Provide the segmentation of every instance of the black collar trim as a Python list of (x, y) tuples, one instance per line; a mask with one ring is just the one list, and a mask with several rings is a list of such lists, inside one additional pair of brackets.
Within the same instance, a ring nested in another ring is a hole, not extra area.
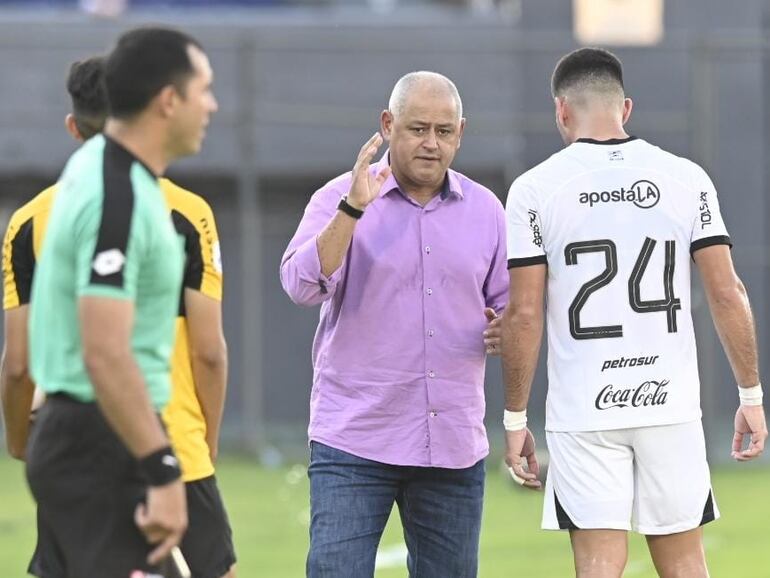
[(623, 139), (619, 139), (615, 138), (606, 140), (598, 140), (590, 138), (579, 138), (574, 142), (583, 143), (601, 145), (616, 145), (623, 144), (635, 140), (639, 137), (634, 136), (630, 136)]
[(127, 149), (120, 143), (111, 137), (105, 134), (103, 134), (108, 146), (114, 147), (114, 148), (134, 161), (140, 164), (154, 179), (160, 178), (147, 164)]

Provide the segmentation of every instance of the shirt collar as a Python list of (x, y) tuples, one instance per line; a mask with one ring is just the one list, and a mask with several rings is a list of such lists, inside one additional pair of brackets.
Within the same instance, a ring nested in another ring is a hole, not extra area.
[[(440, 196), (443, 201), (452, 196), (457, 196), (460, 200), (464, 198), (460, 180), (457, 173), (449, 169), (445, 178)], [(400, 188), (392, 172), (385, 181), (378, 195), (382, 197), (395, 190), (400, 191)], [(384, 154), (381, 158), (374, 166), (374, 172), (377, 174), (390, 164), (389, 155), (389, 150), (386, 150)]]
[(106, 142), (106, 147), (112, 147), (119, 151), (122, 155), (126, 156), (140, 164), (151, 176), (152, 178), (156, 179), (160, 178), (146, 163), (126, 148), (120, 143), (102, 132), (102, 135)]
[(601, 145), (617, 145), (622, 144), (636, 140), (638, 137), (632, 135), (625, 138), (615, 138), (604, 140), (600, 140), (589, 138), (579, 138), (574, 142), (581, 143)]

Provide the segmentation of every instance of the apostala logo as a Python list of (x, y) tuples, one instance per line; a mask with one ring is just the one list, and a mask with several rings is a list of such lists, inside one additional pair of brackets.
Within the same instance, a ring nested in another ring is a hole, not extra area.
[(664, 388), (669, 384), (669, 380), (664, 380), (659, 381), (651, 380), (646, 381), (635, 387), (619, 388), (612, 384), (609, 384), (602, 389), (597, 396), (595, 402), (596, 409), (601, 410), (605, 410), (617, 407), (622, 408), (629, 407), (643, 407), (664, 405), (667, 400), (667, 392)]
[(632, 185), (627, 189), (623, 187), (609, 191), (596, 191), (580, 193), (579, 200), (580, 204), (587, 204), (591, 207), (598, 203), (604, 203), (631, 202), (639, 208), (648, 209), (654, 207), (660, 200), (660, 190), (653, 182), (646, 180), (639, 180)]

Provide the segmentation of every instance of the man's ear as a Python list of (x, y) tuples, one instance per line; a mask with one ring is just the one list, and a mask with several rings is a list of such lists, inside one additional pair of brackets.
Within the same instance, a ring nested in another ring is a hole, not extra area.
[(64, 123), (67, 131), (74, 139), (81, 142), (84, 140), (79, 130), (73, 113), (68, 113), (65, 117)]
[(569, 121), (570, 117), (570, 111), (565, 98), (557, 96), (558, 97), (554, 97), (555, 112), (557, 124), (560, 126), (565, 127)]
[(167, 85), (156, 95), (154, 99), (157, 109), (164, 118), (172, 116), (180, 98), (179, 94), (173, 85)]
[(385, 141), (389, 141), (391, 136), (394, 118), (392, 113), (386, 109), (382, 111), (380, 120), (381, 124), (381, 133)]
[(631, 98), (625, 98), (624, 101), (623, 109), (622, 124), (625, 125), (629, 119), (633, 108), (633, 102)]

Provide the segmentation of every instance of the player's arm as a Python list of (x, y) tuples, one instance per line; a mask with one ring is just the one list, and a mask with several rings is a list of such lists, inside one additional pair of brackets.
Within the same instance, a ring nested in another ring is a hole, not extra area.
[[(733, 447), (733, 457), (741, 461), (755, 458), (762, 453), (768, 433), (760, 396), (758, 400), (744, 400), (751, 397), (759, 383), (757, 344), (754, 321), (748, 297), (744, 286), (734, 269), (729, 247), (723, 244), (701, 248), (693, 253), (693, 258), (700, 272), (711, 313), (718, 334), (729, 361), (738, 386), (743, 393), (741, 404), (736, 415), (736, 425)], [(751, 439), (748, 449), (742, 450), (743, 436), (750, 433)]]
[(206, 423), (206, 440), (212, 460), (217, 458), (219, 434), (225, 403), (228, 367), (227, 348), (223, 331), (221, 301), (187, 287), (184, 292), (189, 347), (193, 376), (196, 392)]
[(3, 243), (2, 254), (2, 267), (4, 291), (3, 297), (5, 338), (0, 366), (0, 395), (5, 423), (6, 443), (9, 453), (17, 459), (24, 459), (29, 430), (31, 409), (33, 404), (35, 386), (29, 374), (28, 355), (27, 325), (30, 294), (35, 261), (33, 234), (33, 223), (31, 219), (19, 224), (15, 213), (12, 217)]
[(11, 456), (20, 460), (24, 459), (29, 430), (31, 411), (35, 386), (28, 371), (27, 323), (29, 306), (25, 304), (5, 311), (5, 338), (0, 369), (0, 394), (2, 398), (3, 413), (5, 424), (6, 445)]
[[(187, 331), (188, 348), (195, 392), (206, 424), (206, 441), (212, 461), (217, 458), (220, 427), (223, 415), (226, 392), (228, 364), (226, 343), (223, 332), (222, 311), (223, 276), (220, 246), (216, 222), (213, 212), (203, 199), (198, 198), (190, 204), (179, 202), (179, 207), (173, 212), (178, 232), (185, 235), (186, 264), (185, 268), (183, 300)], [(182, 205), (187, 205), (188, 215), (178, 212)], [(198, 228), (199, 223), (207, 223), (206, 227)]]
[(503, 314), (502, 329), (502, 360), (505, 389), (505, 405), (507, 410), (518, 412), (526, 410), (539, 355), (544, 323), (544, 299), (546, 272), (546, 264), (523, 266), (509, 269), (510, 283), (509, 302)]
[[(547, 257), (543, 241), (543, 235), (535, 189), (520, 178), (511, 185), (505, 207), (509, 286), (508, 303), (503, 314), (501, 340), (505, 403), (504, 424), (506, 439), (506, 462), (515, 481), (530, 488), (539, 488), (541, 484), (537, 477), (539, 467), (535, 456), (534, 439), (526, 424), (526, 409), (539, 354), (544, 322), (544, 300), (547, 269)], [(529, 472), (525, 470), (521, 458), (526, 458)]]
[[(537, 479), (538, 467), (534, 454), (534, 442), (526, 424), (526, 410), (539, 355), (544, 323), (544, 297), (547, 266), (543, 264), (516, 267), (509, 269), (510, 280), (509, 301), (504, 311), (502, 321), (502, 362), (506, 413), (504, 423), (506, 431), (506, 462), (511, 469), (515, 479), (527, 487), (540, 488), (540, 483)], [(522, 456), (527, 456), (529, 471), (525, 471), (521, 463)]]

